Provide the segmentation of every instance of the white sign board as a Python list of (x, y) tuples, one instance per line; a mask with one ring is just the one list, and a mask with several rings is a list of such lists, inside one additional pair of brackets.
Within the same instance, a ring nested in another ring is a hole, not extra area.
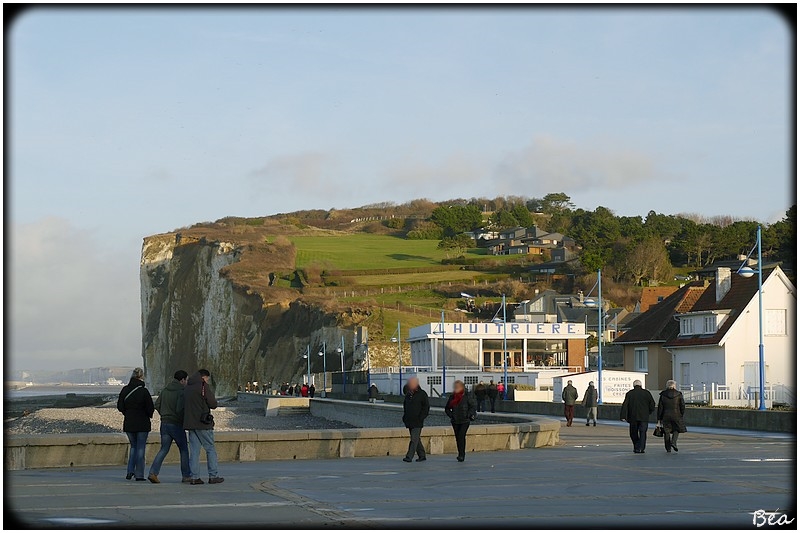
[[(602, 375), (602, 397), (603, 403), (621, 404), (624, 400), (626, 393), (633, 388), (633, 381), (639, 379), (644, 385), (646, 373), (640, 372), (634, 372), (603, 370)], [(590, 380), (599, 390), (598, 381), (598, 371), (553, 377), (553, 402), (562, 403), (561, 394), (569, 379), (578, 392), (578, 400), (582, 401)]]

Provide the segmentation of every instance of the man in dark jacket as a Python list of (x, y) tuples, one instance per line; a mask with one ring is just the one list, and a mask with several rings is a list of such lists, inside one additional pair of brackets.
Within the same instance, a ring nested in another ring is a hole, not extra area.
[(498, 390), (496, 385), (492, 379), (490, 382), (486, 390), (487, 395), (489, 399), (491, 413), (495, 413), (495, 406), (498, 395)]
[(597, 421), (598, 392), (592, 381), (590, 381), (583, 398), (583, 405), (586, 409), (586, 426), (590, 426), (590, 420), (593, 420), (594, 425), (596, 428)]
[(485, 402), (487, 393), (486, 389), (486, 385), (481, 381), (474, 387), (474, 392), (475, 398), (477, 402), (477, 412), (485, 412)]
[(192, 481), (191, 473), (189, 469), (189, 454), (186, 433), (183, 427), (184, 417), (184, 389), (188, 376), (187, 372), (179, 370), (174, 373), (174, 379), (160, 393), (155, 403), (155, 408), (160, 414), (161, 421), (160, 430), (161, 446), (150, 468), (148, 480), (154, 483), (160, 483), (158, 476), (161, 466), (171, 447), (173, 440), (179, 449), (182, 478), (182, 482), (187, 483)]
[(375, 383), (372, 383), (368, 390), (368, 398), (371, 403), (373, 403), (378, 399), (379, 395), (379, 391)]
[(575, 404), (578, 397), (578, 393), (571, 380), (568, 380), (567, 384), (562, 391), (562, 399), (564, 403), (564, 413), (567, 423), (567, 427), (571, 426), (573, 421)]
[(655, 402), (650, 392), (642, 388), (642, 384), (640, 380), (633, 381), (634, 388), (627, 392), (620, 411), (620, 419), (629, 423), (630, 437), (633, 443), (634, 449), (634, 453), (645, 453), (648, 424), (648, 420), (655, 409)]
[(184, 391), (185, 406), (183, 427), (188, 430), (190, 453), (189, 466), (192, 486), (204, 483), (199, 474), (199, 465), (200, 447), (204, 448), (206, 453), (209, 483), (222, 483), (225, 479), (218, 476), (218, 466), (217, 455), (214, 444), (214, 435), (213, 430), (214, 424), (213, 417), (209, 412), (217, 407), (217, 401), (210, 383), (210, 374), (208, 370), (202, 369), (189, 378)]
[(682, 393), (677, 390), (677, 383), (673, 380), (668, 380), (666, 384), (666, 389), (660, 393), (657, 409), (657, 420), (663, 425), (665, 450), (669, 453), (673, 450), (678, 452), (677, 442), (679, 434), (688, 431), (684, 422), (685, 402)]
[(418, 455), (417, 462), (426, 461), (426, 453), (424, 447), (420, 441), (421, 433), (424, 423), (424, 419), (428, 416), (430, 407), (427, 393), (419, 387), (419, 382), (417, 378), (413, 377), (407, 381), (407, 392), (404, 399), (404, 407), (403, 422), (409, 430), (410, 436), (410, 441), (408, 451), (402, 461), (411, 462), (415, 453)]

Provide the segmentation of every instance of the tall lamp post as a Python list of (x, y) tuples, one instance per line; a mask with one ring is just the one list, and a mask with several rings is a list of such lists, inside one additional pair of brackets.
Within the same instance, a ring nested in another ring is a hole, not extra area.
[(342, 334), (341, 338), (341, 342), (340, 347), (335, 350), (339, 353), (341, 362), (342, 384), (342, 393), (344, 394), (346, 391), (346, 378), (344, 360), (344, 337)]
[(502, 296), (503, 316), (503, 371), (504, 375), (503, 386), (503, 400), (507, 400), (508, 390), (508, 376), (507, 372), (508, 362), (507, 339), (507, 314), (506, 297), (504, 293)]
[(307, 360), (307, 384), (310, 388), (311, 384), (311, 374), (310, 353), (310, 345), (311, 344), (307, 345), (307, 349), (306, 354), (302, 357)]
[(442, 345), (442, 392), (441, 394), (443, 397), (446, 392), (446, 369), (445, 346), (445, 313), (442, 309), (441, 316), (441, 323)]
[(401, 339), (401, 324), (399, 320), (398, 322), (396, 336), (391, 339), (392, 342), (397, 342), (398, 347), (399, 379), (399, 395), (402, 396), (403, 395), (402, 390), (403, 386), (402, 379), (402, 362)]
[[(747, 256), (737, 271), (740, 276), (747, 278), (751, 277), (756, 273), (758, 274), (758, 292), (759, 346), (759, 405), (758, 410), (766, 410), (765, 399), (765, 361), (763, 337), (763, 284), (762, 271), (763, 271), (762, 254), (761, 225), (757, 226), (756, 244)], [(756, 247), (758, 252), (758, 268), (755, 272), (752, 268), (745, 266)]]
[(326, 379), (326, 341), (323, 341), (323, 345), (322, 351), (318, 352), (318, 356), (321, 356), (323, 359), (323, 387), (322, 396), (327, 398), (326, 390), (327, 386)]
[(601, 269), (598, 269), (597, 274), (598, 278), (597, 282), (598, 286), (598, 389), (598, 405), (602, 404), (603, 395), (602, 380), (602, 353), (603, 331), (602, 321), (603, 317), (602, 291), (601, 276)]

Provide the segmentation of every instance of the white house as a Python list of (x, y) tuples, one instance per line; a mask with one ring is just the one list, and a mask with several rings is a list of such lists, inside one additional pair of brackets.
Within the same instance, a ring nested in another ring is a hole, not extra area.
[[(702, 391), (696, 394), (711, 394), (711, 401), (716, 405), (756, 406), (759, 392), (759, 338), (758, 277), (745, 278), (731, 272), (731, 268), (718, 268), (715, 278), (689, 310), (675, 315), (675, 320), (679, 321), (679, 334), (663, 346), (672, 356), (672, 375), (683, 391)], [(796, 289), (780, 267), (764, 271), (763, 290), (764, 339), (766, 395), (769, 402), (796, 404), (795, 390)]]

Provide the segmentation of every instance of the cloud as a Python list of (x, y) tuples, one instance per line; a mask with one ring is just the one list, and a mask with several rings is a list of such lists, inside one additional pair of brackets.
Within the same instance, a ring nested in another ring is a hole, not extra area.
[(454, 153), (437, 162), (433, 163), (416, 160), (410, 156), (395, 161), (387, 171), (388, 181), (403, 189), (411, 189), (424, 191), (426, 187), (430, 190), (428, 195), (434, 197), (438, 196), (438, 191), (448, 187), (457, 187), (462, 188), (479, 182), (486, 177), (485, 165), (476, 160), (473, 156), (462, 153)]
[(106, 253), (91, 233), (76, 228), (62, 218), (45, 218), (29, 224), (14, 224), (11, 228), (11, 277), (10, 326), (11, 366), (12, 370), (41, 369), (63, 370), (101, 366), (132, 366), (141, 364), (141, 325), (136, 254), (132, 253), (128, 258)]
[(591, 188), (621, 188), (634, 183), (654, 180), (660, 177), (652, 158), (632, 149), (621, 149), (602, 143), (587, 146), (546, 136), (535, 136), (531, 144), (520, 150), (508, 153), (497, 165), (493, 172), (495, 180), (505, 189), (523, 188), (528, 190), (533, 182), (544, 182), (564, 191)]
[(259, 189), (267, 187), (271, 190), (281, 189), (312, 196), (325, 197), (337, 192), (336, 184), (332, 178), (338, 168), (336, 158), (320, 152), (309, 151), (291, 155), (278, 156), (271, 159), (262, 167), (251, 172), (250, 176)]

